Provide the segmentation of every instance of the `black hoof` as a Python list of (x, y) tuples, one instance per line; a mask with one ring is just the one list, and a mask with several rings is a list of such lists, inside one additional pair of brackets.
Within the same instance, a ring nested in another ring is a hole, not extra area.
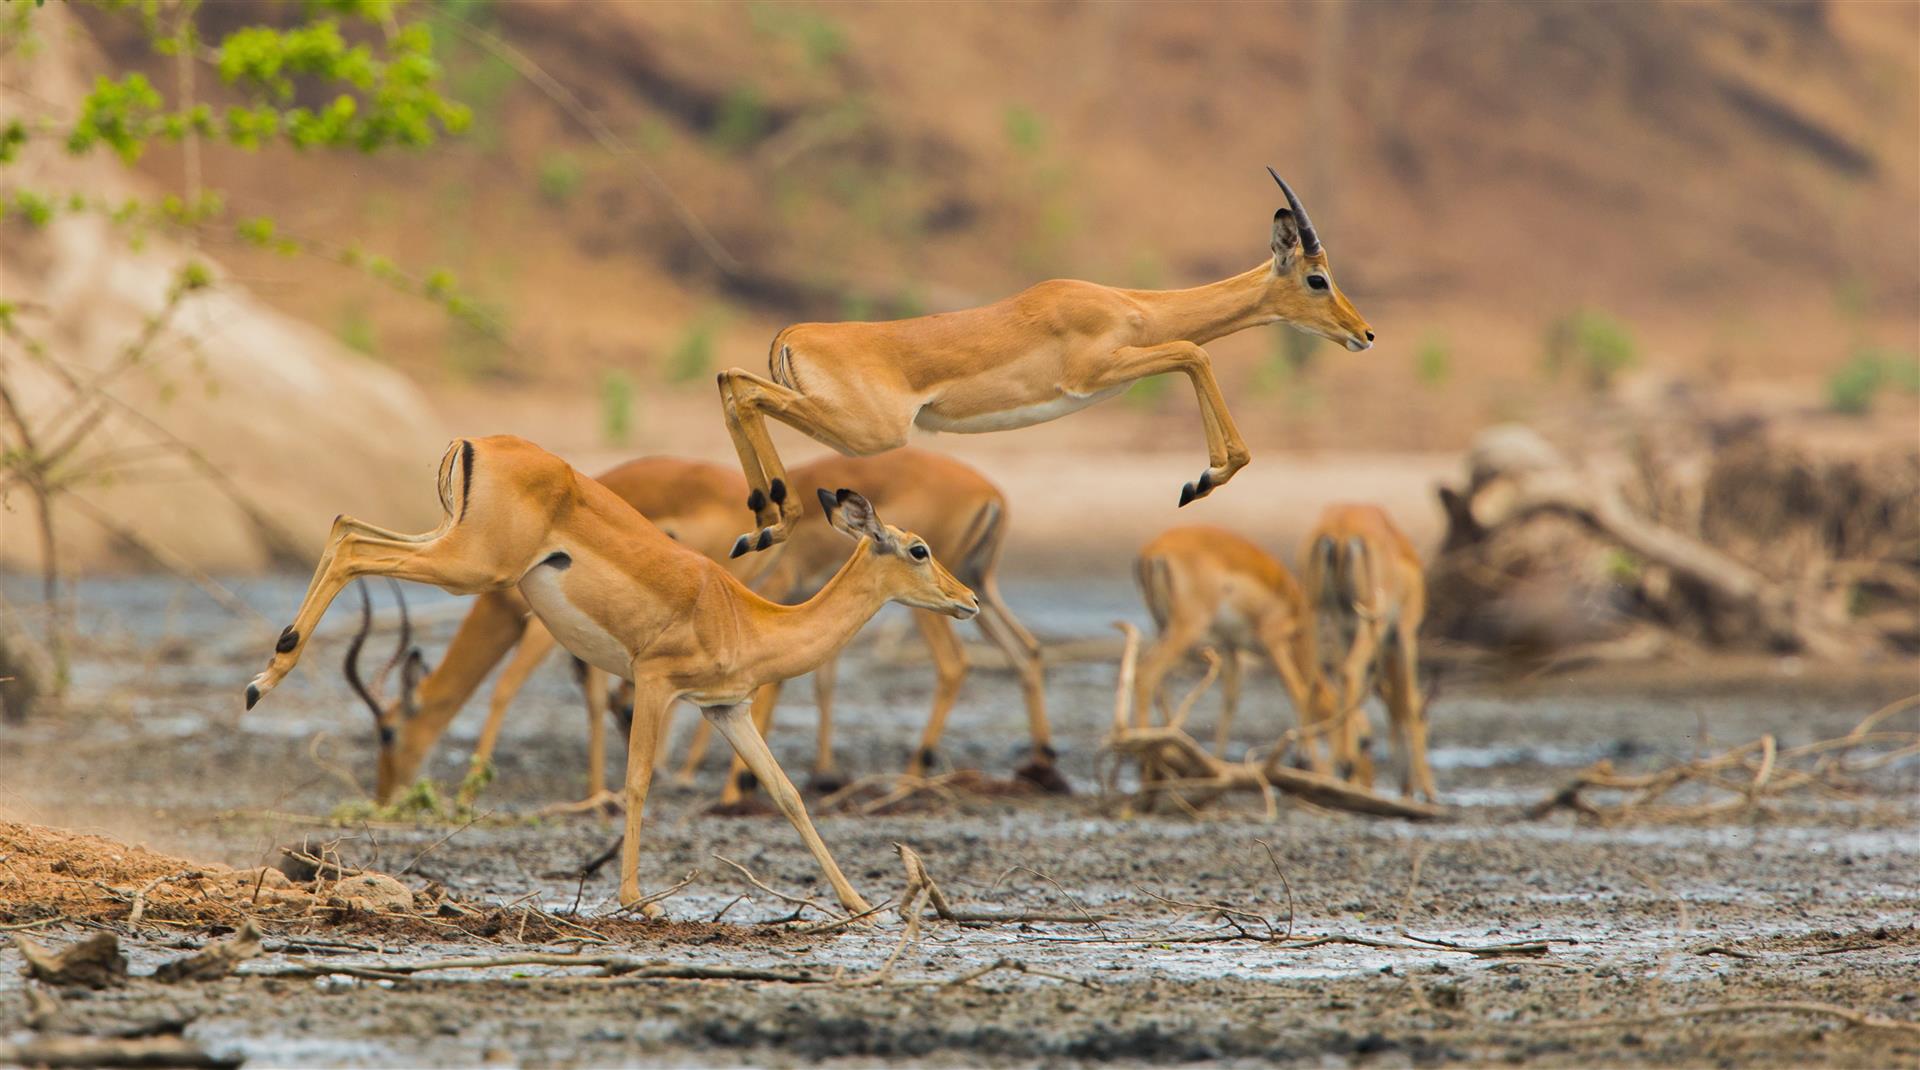
[(1072, 793), (1072, 788), (1052, 764), (1031, 763), (1016, 770), (1015, 775), (1016, 779), (1029, 784), (1048, 794), (1067, 795)]
[(768, 494), (769, 500), (776, 505), (783, 504), (787, 497), (787, 488), (785, 482), (779, 479), (775, 479), (771, 482)]
[(250, 684), (246, 687), (245, 696), (245, 706), (247, 710), (251, 710), (257, 703), (261, 696), (259, 689), (256, 685)]
[(750, 492), (747, 503), (748, 508), (757, 515), (766, 507), (767, 497), (760, 489), (756, 488)]
[(1203, 472), (1197, 483), (1197, 496), (1203, 496), (1209, 493), (1215, 485), (1210, 470)]
[(769, 548), (773, 543), (773, 534), (771, 528), (762, 530), (758, 540), (755, 549), (759, 551), (763, 551)]
[(730, 552), (730, 557), (735, 558), (739, 557), (749, 552), (751, 548), (751, 544), (748, 535), (743, 534), (736, 541)]
[(817, 775), (811, 778), (807, 786), (809, 791), (822, 795), (829, 795), (843, 790), (847, 785), (847, 781), (836, 773), (827, 775)]
[(298, 645), (300, 635), (293, 626), (289, 625), (283, 631), (279, 637), (275, 648), (277, 653), (289, 653)]
[(1193, 484), (1189, 483), (1183, 486), (1180, 496), (1179, 507), (1185, 507), (1198, 496)]
[(937, 757), (935, 750), (931, 748), (922, 748), (918, 755), (918, 763), (922, 775), (931, 775), (931, 771), (936, 763)]

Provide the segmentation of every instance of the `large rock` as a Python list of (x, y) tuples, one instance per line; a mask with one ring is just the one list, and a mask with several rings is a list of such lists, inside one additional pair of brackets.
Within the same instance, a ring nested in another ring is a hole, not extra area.
[[(214, 571), (256, 570), (282, 559), (316, 555), (333, 515), (344, 511), (401, 529), (425, 529), (435, 522), (434, 470), (448, 437), (420, 390), (401, 375), (345, 348), (320, 330), (272, 310), (212, 264), (215, 286), (189, 297), (138, 366), (113, 378), (111, 395), (189, 445), (231, 481), (210, 478), (175, 449), (147, 449), (167, 435), (116, 407), (74, 456), (75, 465), (133, 453), (144, 458), (110, 481), (83, 486), (56, 513), (60, 563), (73, 571), (147, 564), (89, 514), (103, 512), (187, 564)], [(19, 325), (44, 343), (49, 357), (85, 380), (114, 365), (162, 304), (182, 264), (207, 257), (155, 234), (138, 249), (99, 215), (62, 215), (42, 229), (12, 218), (0, 223), (0, 296), (16, 305)], [(97, 60), (69, 14), (52, 6), (32, 15), (45, 46), (31, 58), (9, 57), (19, 83), (34, 85), (36, 99), (0, 92), (0, 123), (47, 102), (57, 114), (74, 114)], [(38, 143), (5, 171), (10, 182), (24, 188), (111, 198), (151, 194), (106, 151), (72, 159), (56, 143)], [(0, 371), (31, 424), (46, 435), (74, 397), (55, 370), (28, 360), (15, 346), (0, 340)], [(39, 546), (30, 498), (16, 489), (0, 514), (0, 568), (38, 568)]]

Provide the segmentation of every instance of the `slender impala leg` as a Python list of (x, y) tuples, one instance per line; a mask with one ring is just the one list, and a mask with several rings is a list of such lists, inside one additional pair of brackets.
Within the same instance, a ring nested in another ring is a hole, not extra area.
[(983, 610), (976, 620), (983, 634), (1003, 652), (1020, 677), (1028, 715), (1032, 754), (1028, 763), (1015, 771), (1015, 777), (1029, 782), (1049, 793), (1068, 794), (1073, 789), (1056, 769), (1057, 754), (1051, 742), (1051, 732), (1045, 704), (1044, 667), (1039, 643), (1011, 614), (1001, 599), (995, 583), (990, 574), (976, 589)]
[(1308, 674), (1313, 668), (1297, 664), (1292, 652), (1293, 630), (1289, 627), (1264, 631), (1262, 642), (1295, 710), (1302, 751), (1307, 757), (1309, 768), (1315, 772), (1326, 773), (1331, 767), (1321, 751), (1328, 734), (1337, 728), (1334, 723), (1323, 723), (1312, 704), (1310, 683)]
[[(766, 787), (773, 800), (800, 835), (828, 879), (842, 905), (853, 914), (865, 914), (871, 909), (843, 874), (811, 822), (799, 793), (774, 759), (764, 740), (739, 706), (708, 709), (706, 715)], [(630, 841), (637, 830), (629, 832)], [(631, 809), (628, 822), (632, 825)]]
[(492, 757), (506, 715), (514, 699), (532, 674), (544, 661), (556, 645), (552, 636), (537, 619), (528, 622), (520, 642), (498, 680), (490, 697), (489, 712), (457, 796), (459, 805), (469, 805), (492, 775)]
[[(718, 810), (727, 813), (745, 813), (753, 810), (745, 805), (747, 798), (759, 785), (756, 776), (737, 752), (731, 760), (729, 771), (722, 790)], [(763, 685), (754, 692), (750, 708), (750, 717), (757, 732), (764, 738), (770, 732), (784, 681), (775, 681)], [(702, 724), (711, 725), (710, 719), (702, 715)]]
[[(791, 482), (766, 427), (765, 420), (769, 416), (848, 456), (867, 456), (906, 444), (912, 412), (895, 413), (870, 402), (856, 411), (841, 411), (804, 394), (737, 368), (718, 374), (725, 421), (752, 490), (748, 502), (761, 526), (757, 534), (742, 535), (733, 548), (733, 557), (784, 542), (803, 511), (797, 495), (788, 494)], [(775, 519), (764, 523), (770, 509)]]
[(817, 710), (816, 753), (809, 786), (814, 791), (829, 793), (842, 789), (846, 782), (838, 768), (833, 749), (833, 708), (835, 699), (839, 658), (837, 654), (826, 660), (813, 671), (813, 684)]
[(1340, 703), (1337, 724), (1328, 727), (1339, 775), (1370, 789), (1375, 778), (1371, 755), (1371, 732), (1365, 704), (1369, 691), (1369, 677), (1381, 655), (1379, 625), (1375, 622), (1363, 622), (1356, 631), (1353, 644), (1341, 669)]
[[(628, 739), (628, 753), (624, 787), (626, 816), (621, 853), (619, 902), (624, 906), (632, 906), (642, 898), (638, 876), (639, 847), (645, 804), (654, 771), (654, 762), (660, 735), (659, 729), (673, 700), (673, 688), (666, 681), (641, 675), (636, 670), (633, 720)], [(656, 907), (646, 912), (655, 917), (662, 912)]]
[(324, 565), (311, 582), (293, 623), (282, 633), (268, 667), (249, 684), (246, 691), (247, 707), (251, 708), (295, 667), (316, 625), (338, 592), (354, 579), (366, 575), (380, 575), (438, 586), (453, 593), (475, 594), (507, 587), (519, 578), (501, 568), (495, 553), (455, 530), (433, 541), (402, 540), (360, 533), (351, 518), (337, 518), (323, 558)]
[(1149, 720), (1149, 704), (1158, 697), (1166, 675), (1206, 632), (1211, 616), (1211, 608), (1190, 608), (1192, 603), (1174, 605), (1170, 619), (1152, 647), (1141, 657), (1136, 678), (1134, 720), (1136, 730), (1146, 728)]
[(1109, 361), (1091, 371), (1084, 381), (1063, 384), (1074, 393), (1093, 393), (1157, 374), (1177, 372), (1187, 375), (1195, 388), (1208, 445), (1209, 467), (1196, 482), (1183, 486), (1180, 505), (1204, 496), (1227, 481), (1250, 461), (1250, 454), (1229, 413), (1206, 352), (1193, 342), (1177, 341), (1154, 346), (1121, 348), (1114, 351)]
[(695, 783), (699, 767), (705, 756), (709, 745), (713, 727), (705, 717), (701, 716), (697, 720), (690, 735), (684, 760), (674, 778), (676, 785), (689, 786)]
[(915, 610), (913, 616), (932, 657), (936, 673), (936, 685), (931, 712), (918, 747), (909, 760), (907, 776), (926, 776), (936, 762), (936, 748), (943, 733), (945, 724), (968, 672), (968, 660), (948, 618), (925, 610)]
[(1230, 648), (1223, 653), (1222, 668), (1222, 706), (1219, 721), (1217, 725), (1214, 752), (1224, 759), (1230, 738), (1231, 728), (1241, 696), (1242, 681), (1240, 651)]
[(1429, 802), (1437, 801), (1437, 793), (1427, 755), (1428, 716), (1423, 699), (1417, 688), (1417, 655), (1416, 640), (1411, 629), (1403, 625), (1397, 627), (1385, 653), (1381, 695), (1388, 708), (1397, 751), (1402, 763), (1401, 788), (1403, 796), (1421, 795)]

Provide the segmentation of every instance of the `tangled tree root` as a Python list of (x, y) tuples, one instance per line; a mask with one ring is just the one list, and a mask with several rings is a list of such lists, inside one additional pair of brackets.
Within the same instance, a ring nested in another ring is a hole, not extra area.
[[(1789, 793), (1805, 791), (1844, 797), (1849, 792), (1849, 778), (1920, 753), (1920, 732), (1877, 731), (1881, 722), (1920, 705), (1920, 694), (1889, 704), (1861, 721), (1846, 735), (1781, 751), (1771, 734), (1710, 757), (1695, 759), (1646, 774), (1621, 774), (1605, 759), (1580, 772), (1572, 781), (1528, 810), (1529, 817), (1538, 818), (1568, 808), (1594, 824), (1671, 823), (1712, 820), (1747, 814)], [(1674, 791), (1688, 785), (1704, 788), (1715, 797), (1702, 802), (1680, 805), (1660, 803)], [(1613, 792), (1627, 795), (1619, 801), (1599, 805), (1585, 796), (1590, 792)], [(1869, 757), (1849, 761), (1851, 752), (1868, 746), (1887, 748)]]
[(1361, 814), (1417, 820), (1435, 820), (1446, 812), (1436, 805), (1384, 795), (1337, 778), (1284, 765), (1295, 733), (1289, 732), (1264, 753), (1240, 762), (1228, 762), (1208, 752), (1184, 730), (1184, 723), (1196, 700), (1211, 684), (1218, 670), (1218, 658), (1210, 651), (1203, 653), (1209, 665), (1204, 678), (1186, 695), (1165, 726), (1133, 727), (1129, 717), (1140, 633), (1131, 624), (1115, 622), (1125, 637), (1116, 694), (1114, 724), (1103, 749), (1119, 758), (1133, 762), (1140, 772), (1141, 786), (1135, 803), (1147, 809), (1163, 798), (1194, 814), (1227, 793), (1249, 791), (1262, 794), (1270, 816), (1275, 810), (1274, 791), (1283, 792), (1320, 806)]

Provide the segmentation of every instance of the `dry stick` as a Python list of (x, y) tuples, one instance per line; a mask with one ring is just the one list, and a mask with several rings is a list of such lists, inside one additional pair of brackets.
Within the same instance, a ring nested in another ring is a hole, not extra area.
[(760, 881), (753, 873), (744, 866), (715, 852), (712, 857), (736, 870), (753, 886), (788, 903), (803, 907), (811, 907), (833, 918), (845, 919), (845, 915), (830, 909), (811, 898), (794, 896), (774, 889)]
[(932, 907), (943, 920), (970, 925), (1046, 922), (1085, 923), (1097, 925), (1099, 920), (1114, 920), (1112, 915), (1095, 915), (1083, 910), (1071, 914), (1040, 911), (996, 912), (962, 911), (953, 908), (917, 853), (908, 845), (896, 841), (894, 845), (907, 869), (909, 881), (906, 895), (923, 886), (928, 889)]
[(1526, 1028), (1538, 1030), (1570, 1030), (1638, 1026), (1683, 1019), (1770, 1013), (1802, 1014), (1831, 1017), (1862, 1028), (1881, 1029), (1920, 1034), (1920, 1023), (1896, 1019), (1826, 1003), (1806, 1001), (1758, 1001), (1717, 1004), (1638, 1016), (1604, 1017), (1580, 1020), (1566, 1020), (1531, 1023)]
[(154, 878), (137, 890), (132, 901), (132, 907), (126, 922), (129, 929), (137, 927), (143, 918), (146, 905), (146, 896), (160, 884), (193, 875), (196, 871), (192, 870), (183, 870), (172, 874)]
[(1265, 840), (1255, 840), (1264, 848), (1275, 871), (1282, 881), (1287, 897), (1288, 908), (1286, 930), (1283, 939), (1290, 939), (1294, 933), (1295, 911), (1295, 903), (1293, 889), (1285, 871), (1281, 865), (1271, 844)]

